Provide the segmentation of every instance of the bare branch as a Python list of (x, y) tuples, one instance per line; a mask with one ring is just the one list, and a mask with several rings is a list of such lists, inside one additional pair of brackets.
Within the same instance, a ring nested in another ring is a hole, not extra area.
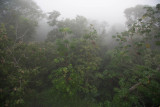
[(134, 85), (130, 88), (129, 89), (130, 92), (134, 90), (143, 83), (140, 82)]

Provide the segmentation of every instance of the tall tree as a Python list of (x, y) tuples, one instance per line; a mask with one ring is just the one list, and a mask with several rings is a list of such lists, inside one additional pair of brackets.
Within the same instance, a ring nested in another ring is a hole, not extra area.
[(124, 11), (126, 19), (127, 19), (126, 24), (128, 25), (133, 24), (136, 20), (137, 22), (137, 19), (141, 18), (146, 11), (147, 10), (143, 7), (147, 7), (143, 5), (137, 5), (137, 6), (125, 9), (125, 11)]
[(31, 0), (5, 0), (7, 1), (2, 1), (2, 5), (0, 7), (0, 23), (4, 23), (6, 27), (8, 36), (16, 41), (20, 41), (18, 40), (24, 41), (28, 41), (32, 39), (33, 35), (35, 32), (35, 28), (37, 25), (37, 20), (41, 15), (42, 12), (41, 11), (37, 5)]

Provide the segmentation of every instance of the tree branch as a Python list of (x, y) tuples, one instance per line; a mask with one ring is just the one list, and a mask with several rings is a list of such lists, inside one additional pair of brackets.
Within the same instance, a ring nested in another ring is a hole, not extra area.
[(130, 88), (129, 87), (129, 92), (133, 91), (134, 90), (143, 83), (140, 82), (134, 85)]

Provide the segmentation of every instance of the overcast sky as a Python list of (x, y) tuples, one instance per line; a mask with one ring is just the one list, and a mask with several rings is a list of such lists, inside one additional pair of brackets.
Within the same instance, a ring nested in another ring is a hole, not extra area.
[(93, 20), (106, 21), (110, 24), (117, 23), (124, 23), (125, 20), (124, 13), (123, 13), (126, 8), (135, 6), (138, 4), (146, 5), (150, 5), (154, 6), (155, 4), (160, 3), (160, 0), (34, 0), (41, 8), (44, 12), (49, 12), (53, 10), (56, 10), (60, 12), (62, 17), (67, 18), (65, 17), (72, 18), (76, 17), (76, 15), (81, 15)]

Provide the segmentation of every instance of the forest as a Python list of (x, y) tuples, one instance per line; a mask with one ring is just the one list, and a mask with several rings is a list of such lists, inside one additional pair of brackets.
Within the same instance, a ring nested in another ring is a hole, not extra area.
[[(58, 10), (54, 10), (48, 13), (44, 13), (38, 5), (33, 0), (0, 0), (0, 107), (159, 107), (160, 105), (160, 4), (153, 6), (139, 5), (125, 9), (124, 13), (126, 18), (126, 27), (116, 26), (108, 27), (107, 22), (102, 22), (102, 23), (90, 20), (78, 14), (75, 18), (60, 18), (61, 14)], [(42, 22), (46, 22), (45, 26), (39, 24)], [(45, 36), (43, 33), (46, 32), (46, 37), (38, 36), (41, 35)]]

